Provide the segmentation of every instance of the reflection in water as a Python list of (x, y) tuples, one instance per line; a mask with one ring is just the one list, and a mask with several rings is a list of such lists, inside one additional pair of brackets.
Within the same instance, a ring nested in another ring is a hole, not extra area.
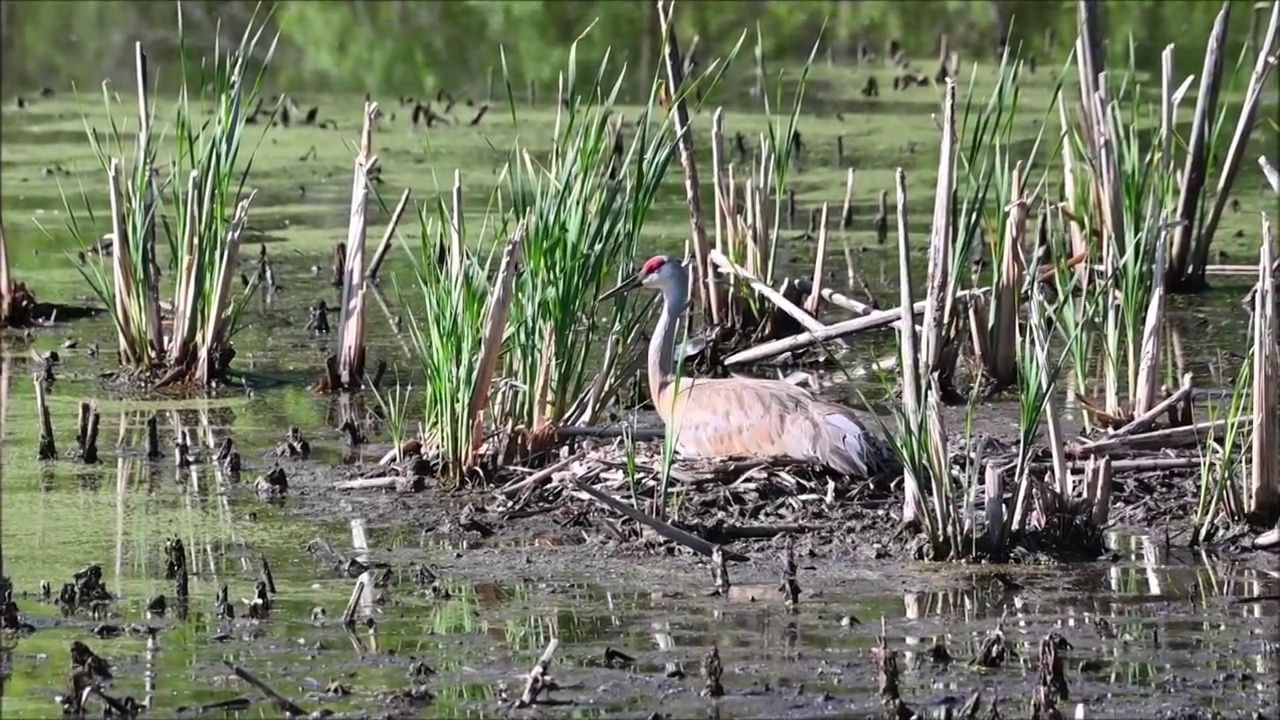
[[(4, 455), (4, 571), (15, 579), (22, 614), (39, 629), (10, 652), (0, 646), (0, 715), (43, 716), (65, 683), (66, 647), (73, 639), (84, 640), (91, 623), (82, 616), (64, 625), (56, 608), (29, 595), (43, 579), (58, 587), (87, 562), (101, 562), (119, 599), (111, 624), (153, 624), (159, 633), (86, 641), (120, 669), (113, 691), (152, 700), (155, 713), (230, 699), (248, 691), (224, 677), (223, 656), (237, 655), (258, 675), (309, 708), (360, 711), (404, 691), (409, 657), (424, 659), (438, 674), (427, 680), (436, 698), (431, 715), (485, 714), (497, 707), (503, 686), (514, 689), (550, 638), (560, 639), (553, 674), (580, 710), (702, 715), (698, 661), (715, 643), (726, 666), (725, 715), (809, 715), (839, 710), (861, 715), (878, 710), (869, 654), (883, 616), (891, 645), (902, 655), (904, 697), (916, 707), (943, 693), (959, 696), (992, 685), (1019, 708), (1035, 679), (1037, 646), (1050, 631), (1061, 632), (1075, 647), (1066, 654), (1072, 697), (1091, 715), (1150, 715), (1160, 710), (1151, 697), (1203, 697), (1227, 714), (1264, 709), (1254, 684), (1224, 686), (1219, 676), (1268, 678), (1276, 672), (1274, 649), (1268, 649), (1278, 603), (1235, 601), (1278, 593), (1275, 575), (1235, 561), (1168, 548), (1162, 536), (1112, 536), (1120, 561), (1033, 569), (908, 571), (895, 564), (860, 568), (857, 585), (799, 580), (824, 589), (788, 610), (773, 585), (736, 585), (727, 599), (669, 586), (596, 585), (561, 576), (518, 582), (464, 580), (449, 564), (456, 556), (498, 551), (437, 543), (413, 528), (378, 528), (376, 520), (303, 524), (262, 503), (211, 459), (224, 438), (232, 436), (247, 462), (260, 464), (289, 424), (336, 427), (338, 419), (368, 410), (300, 395), (302, 411), (254, 401), (109, 405), (103, 435), (117, 440), (107, 464), (92, 469), (76, 462), (36, 463), (31, 452)], [(163, 541), (181, 537), (192, 569), (190, 617), (145, 617), (146, 599), (173, 591), (163, 576)], [(1005, 634), (1021, 659), (979, 675), (962, 668), (1002, 616)], [(145, 426), (157, 412), (165, 439), (190, 435), (192, 462), (180, 468), (171, 451), (155, 461), (145, 458)], [(267, 621), (240, 617), (260, 572), (262, 554), (270, 558), (278, 591)], [(303, 546), (316, 535), (367, 567), (354, 577), (307, 554)], [(340, 621), (358, 577), (368, 580), (352, 633)], [(339, 433), (329, 431), (313, 438), (313, 453), (338, 458), (346, 449)], [(215, 591), (225, 582), (238, 617), (224, 620), (209, 610)], [(351, 697), (316, 699), (334, 677), (354, 688)], [(949, 667), (932, 662), (928, 651), (940, 640), (957, 660)], [(634, 665), (618, 669), (604, 659), (608, 647), (634, 658)], [(8, 445), (13, 412), (6, 401), (0, 412)], [(290, 422), (290, 411), (315, 413), (310, 424)], [(0, 362), (0, 401), (12, 368)], [(430, 573), (414, 573), (409, 563), (443, 565)], [(76, 403), (60, 403), (53, 409), (69, 415)], [(528, 575), (552, 574), (534, 562)]]

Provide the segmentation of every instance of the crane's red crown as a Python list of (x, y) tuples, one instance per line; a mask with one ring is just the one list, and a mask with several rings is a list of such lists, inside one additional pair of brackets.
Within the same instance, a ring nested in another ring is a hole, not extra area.
[(640, 273), (643, 276), (647, 276), (660, 270), (666, 262), (666, 258), (663, 256), (654, 256), (647, 260), (642, 267)]

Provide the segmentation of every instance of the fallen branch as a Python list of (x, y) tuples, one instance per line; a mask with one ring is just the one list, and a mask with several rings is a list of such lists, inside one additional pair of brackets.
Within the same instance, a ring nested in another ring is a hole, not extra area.
[[(843, 338), (862, 332), (892, 326), (904, 316), (903, 307), (877, 311), (862, 317), (827, 325), (821, 332), (806, 332), (765, 343), (731, 355), (724, 360), (725, 366), (731, 366), (760, 361), (775, 357), (784, 353), (839, 338)], [(957, 293), (956, 299), (965, 298), (987, 292), (986, 288), (974, 288)], [(909, 311), (914, 315), (924, 312), (926, 302), (922, 300), (913, 304)]]
[(709, 255), (710, 261), (726, 273), (737, 277), (745, 282), (760, 295), (774, 304), (777, 308), (796, 320), (799, 324), (811, 332), (820, 333), (827, 327), (778, 292), (730, 260), (718, 250), (712, 249)]
[[(1067, 447), (1067, 454), (1077, 457), (1105, 456), (1119, 453), (1155, 449), (1163, 449), (1190, 446), (1204, 441), (1206, 434), (1217, 439), (1227, 427), (1228, 418), (1181, 427), (1167, 428), (1131, 436), (1115, 438), (1106, 438), (1091, 442), (1073, 443)], [(1238, 430), (1246, 430), (1251, 424), (1251, 419), (1240, 418), (1236, 421)]]
[(1131, 435), (1146, 428), (1170, 408), (1182, 402), (1193, 393), (1192, 373), (1185, 373), (1182, 379), (1182, 383), (1178, 390), (1173, 393), (1161, 402), (1112, 433), (1105, 439), (1113, 439)]
[[(687, 532), (647, 514), (628, 504), (620, 501), (574, 478), (569, 478), (569, 482), (578, 490), (620, 513), (634, 520), (650, 527), (663, 536), (671, 540), (709, 557), (717, 546), (700, 537)], [(727, 550), (723, 550), (727, 559), (746, 563), (750, 558), (744, 555)]]

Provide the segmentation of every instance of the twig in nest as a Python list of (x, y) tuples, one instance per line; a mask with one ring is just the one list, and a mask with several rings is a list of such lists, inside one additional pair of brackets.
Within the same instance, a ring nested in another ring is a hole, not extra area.
[[(710, 556), (714, 548), (713, 544), (702, 538), (675, 527), (641, 511), (630, 505), (617, 500), (602, 492), (574, 478), (569, 478), (569, 482), (578, 490), (617, 511), (652, 528), (660, 534), (697, 552)], [(724, 551), (726, 559), (742, 562), (750, 561), (748, 557), (731, 551)]]

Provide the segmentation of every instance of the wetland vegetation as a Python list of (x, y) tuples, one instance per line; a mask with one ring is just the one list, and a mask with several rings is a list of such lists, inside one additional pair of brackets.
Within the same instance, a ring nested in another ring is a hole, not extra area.
[[(424, 43), (420, 76), (402, 77), (372, 37), (341, 62), (367, 64), (369, 82), (315, 93), (316, 76), (352, 76), (337, 60), (299, 55), (300, 37), (342, 24), (313, 3), (226, 9), (226, 26), (211, 27), (209, 3), (169, 5), (162, 37), (128, 44), (129, 73), (104, 62), (104, 85), (8, 70), (4, 88), (0, 263), (0, 512), (3, 518), (0, 710), (7, 718), (62, 713), (399, 716), (543, 714), (588, 716), (1063, 715), (1206, 717), (1276, 714), (1277, 515), (1280, 511), (1276, 213), (1280, 2), (1226, 3), (1198, 30), (1125, 41), (1099, 15), (1165, 17), (1147, 7), (1080, 2), (1020, 13), (1018, 3), (941, 3), (951, 24), (925, 36), (893, 32), (902, 17), (882, 3), (812, 3), (816, 25), (775, 2), (751, 20), (689, 4), (626, 5), (653, 40), (635, 54), (616, 9), (554, 42), (499, 41), (496, 28), (551, 21), (512, 4), (459, 4), (442, 11), (458, 29), (505, 21), (463, 36), (492, 50), (439, 71), (457, 41)], [(764, 458), (680, 458), (645, 391), (642, 357), (653, 315), (647, 296), (598, 297), (658, 252), (687, 258), (694, 297), (678, 355), (688, 375), (780, 377), (856, 407), (885, 439), (900, 467), (867, 479)], [(4, 5), (6, 31), (28, 40), (45, 16)], [(367, 11), (417, 23), (419, 12), (388, 2)], [(1000, 25), (973, 20), (988, 5)]]

